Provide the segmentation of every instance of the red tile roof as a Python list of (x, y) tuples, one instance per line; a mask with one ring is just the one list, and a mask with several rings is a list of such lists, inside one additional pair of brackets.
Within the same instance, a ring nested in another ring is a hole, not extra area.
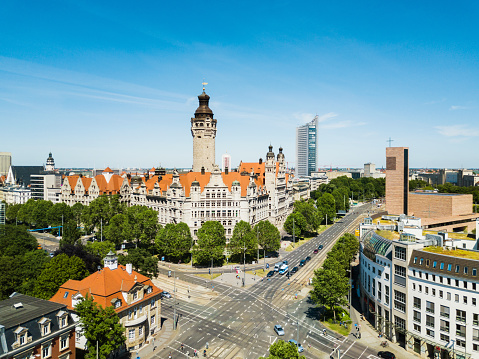
[(148, 277), (142, 275), (135, 271), (130, 274), (126, 271), (126, 267), (119, 264), (117, 269), (113, 270), (105, 268), (92, 274), (86, 278), (80, 281), (74, 280), (69, 280), (62, 285), (54, 296), (49, 300), (51, 301), (67, 305), (69, 309), (74, 309), (72, 306), (72, 297), (79, 292), (84, 298), (87, 292), (93, 297), (94, 301), (103, 307), (112, 306), (111, 300), (117, 298), (122, 300), (122, 305), (114, 311), (120, 312), (128, 308), (123, 297), (122, 292), (128, 292), (135, 284), (140, 283), (144, 285), (152, 286), (152, 292), (148, 294), (145, 293), (143, 300), (150, 298), (162, 292), (162, 290), (156, 287)]

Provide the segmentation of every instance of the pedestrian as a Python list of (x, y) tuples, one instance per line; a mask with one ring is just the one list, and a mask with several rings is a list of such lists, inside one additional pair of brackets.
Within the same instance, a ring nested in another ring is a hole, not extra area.
[(181, 347), (181, 351), (184, 351), (184, 346), (182, 342)]
[(170, 353), (168, 359), (172, 359), (171, 352)]
[(197, 357), (197, 352), (195, 348), (194, 351), (194, 357)]

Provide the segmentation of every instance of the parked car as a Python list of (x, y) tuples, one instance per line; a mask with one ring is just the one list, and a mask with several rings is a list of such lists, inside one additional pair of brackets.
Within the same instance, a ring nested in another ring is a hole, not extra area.
[(171, 294), (165, 291), (164, 290), (161, 294), (161, 298), (171, 298)]
[(396, 357), (394, 353), (387, 351), (381, 351), (377, 353), (380, 358), (387, 359), (396, 359)]
[(300, 353), (304, 351), (304, 349), (301, 344), (296, 341), (297, 340), (291, 339), (290, 338), (289, 343), (293, 343), (297, 348)]
[(306, 260), (304, 259), (300, 261), (299, 266), (304, 266), (306, 264)]
[(274, 330), (278, 336), (284, 336), (285, 334), (285, 333), (281, 325), (280, 326), (279, 324), (274, 326)]
[(270, 271), (267, 273), (267, 277), (272, 277), (274, 275), (274, 271)]
[(323, 249), (323, 245), (319, 245), (318, 248), (318, 250), (322, 250)]
[(293, 267), (291, 271), (291, 275), (292, 274), (296, 273), (299, 269), (298, 267)]

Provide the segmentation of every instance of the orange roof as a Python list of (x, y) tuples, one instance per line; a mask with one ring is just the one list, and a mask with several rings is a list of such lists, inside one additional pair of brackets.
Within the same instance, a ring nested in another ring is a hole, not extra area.
[(113, 173), (113, 172), (108, 166), (106, 169), (101, 172)]
[(148, 171), (150, 172), (155, 172), (156, 170), (154, 167), (153, 168)]
[(95, 176), (95, 179), (98, 185), (100, 190), (100, 194), (116, 194), (120, 193), (120, 189), (123, 182), (123, 178), (121, 176), (117, 175), (113, 174), (115, 175), (112, 175), (109, 182), (108, 183), (103, 175), (99, 175)]
[(80, 175), (74, 175), (72, 176), (68, 176), (66, 177), (68, 181), (72, 191), (73, 192), (78, 180), (79, 176)]
[[(201, 172), (189, 172), (187, 173), (179, 174), (179, 179), (180, 183), (185, 190), (185, 196), (190, 197), (190, 188), (193, 181), (198, 181), (203, 192), (204, 188), (210, 181), (211, 172), (205, 172), (205, 174), (201, 174)], [(230, 172), (226, 175), (223, 171), (222, 176), (223, 181), (230, 191), (231, 190), (232, 182), (236, 180), (240, 181), (241, 191), (241, 196), (246, 196), (248, 184), (250, 179), (249, 175), (243, 176), (238, 172)], [(165, 174), (159, 183), (160, 190), (164, 192), (168, 189), (173, 181), (173, 174)], [(144, 182), (148, 192), (152, 191), (156, 182), (158, 182), (158, 176), (153, 176)], [(264, 184), (264, 176), (258, 176), (255, 182), (258, 187), (262, 187)]]
[(126, 267), (119, 264), (117, 269), (111, 270), (107, 267), (90, 275), (81, 281), (73, 280), (69, 280), (62, 285), (54, 296), (49, 300), (51, 301), (67, 305), (69, 309), (73, 310), (72, 303), (72, 297), (79, 292), (84, 298), (87, 292), (93, 297), (94, 301), (103, 307), (112, 306), (111, 300), (116, 298), (121, 299), (123, 304), (114, 311), (120, 312), (128, 308), (123, 298), (122, 292), (127, 292), (131, 289), (138, 283), (152, 286), (152, 292), (148, 294), (145, 293), (143, 300), (147, 300), (163, 291), (154, 285), (148, 277), (142, 275), (135, 271), (130, 274), (126, 271)]

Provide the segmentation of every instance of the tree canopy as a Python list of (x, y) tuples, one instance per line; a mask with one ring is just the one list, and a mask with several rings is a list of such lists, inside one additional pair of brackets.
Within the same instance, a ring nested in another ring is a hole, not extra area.
[(198, 238), (197, 243), (193, 248), (193, 258), (196, 263), (204, 265), (210, 263), (213, 259), (213, 262), (222, 263), (223, 261), (223, 254), (226, 243), (225, 230), (221, 223), (217, 221), (206, 221), (198, 231), (197, 236)]
[(240, 221), (234, 226), (233, 234), (229, 242), (228, 248), (233, 256), (239, 258), (243, 258), (243, 256), (256, 256), (258, 248), (256, 233), (253, 233), (252, 229), (250, 224), (244, 221)]
[(269, 351), (269, 355), (266, 357), (261, 357), (258, 359), (306, 359), (305, 356), (299, 354), (296, 346), (292, 343), (286, 342), (282, 340), (278, 340), (270, 346)]
[(148, 277), (156, 277), (158, 274), (158, 259), (150, 254), (146, 249), (142, 248), (130, 248), (126, 256), (122, 255), (118, 257), (119, 264), (126, 265), (127, 263), (131, 263), (135, 271)]
[(80, 280), (89, 275), (88, 271), (86, 270), (84, 262), (79, 258), (75, 256), (69, 257), (65, 254), (61, 254), (54, 257), (50, 262), (46, 264), (45, 268), (38, 277), (35, 286), (35, 291), (36, 297), (48, 300), (57, 292), (60, 286), (70, 279)]
[[(301, 236), (308, 232), (307, 231), (308, 226), (306, 220), (303, 215), (299, 212), (292, 212), (287, 218), (283, 226), (284, 229), (288, 234), (293, 235), (293, 231), (296, 238)], [(293, 230), (294, 227), (294, 232)]]
[(184, 260), (189, 257), (193, 241), (189, 227), (186, 223), (181, 222), (177, 224), (168, 224), (163, 228), (158, 231), (155, 240), (157, 250), (160, 255), (165, 255), (169, 260), (174, 261)]
[(257, 234), (258, 238), (258, 243), (265, 252), (274, 251), (278, 250), (280, 247), (281, 236), (279, 231), (272, 223), (267, 220), (263, 220), (256, 224), (254, 228), (253, 232)]
[[(99, 359), (106, 359), (113, 352), (122, 346), (125, 342), (125, 330), (112, 306), (104, 308), (94, 302), (89, 294), (76, 305), (75, 309), (78, 314), (84, 331), (84, 335), (87, 341), (87, 352), (85, 356), (86, 359), (94, 359), (98, 356)], [(98, 354), (97, 351), (97, 341), (98, 343)]]

